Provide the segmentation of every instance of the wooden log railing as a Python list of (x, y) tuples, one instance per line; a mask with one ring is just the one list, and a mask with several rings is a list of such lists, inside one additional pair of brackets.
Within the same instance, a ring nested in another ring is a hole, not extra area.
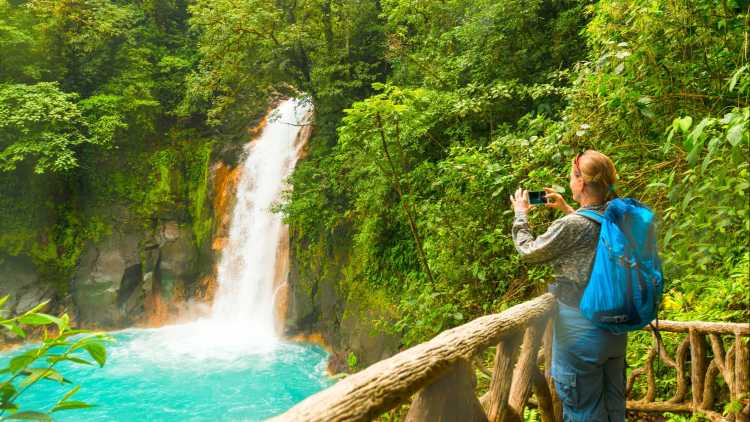
[[(671, 356), (663, 342), (661, 336), (650, 329), (652, 344), (647, 354), (644, 365), (632, 370), (628, 377), (626, 390), (629, 399), (627, 403), (628, 409), (653, 412), (701, 412), (714, 421), (725, 420), (746, 421), (750, 420), (750, 404), (747, 399), (750, 389), (749, 374), (750, 364), (747, 339), (750, 335), (750, 324), (701, 322), (658, 321), (658, 329), (659, 333), (676, 333), (684, 335)], [(654, 367), (657, 359), (675, 374), (676, 382), (672, 396), (662, 400), (657, 400), (656, 372)], [(636, 379), (646, 375), (646, 390), (639, 399), (633, 398)], [(716, 401), (720, 396), (735, 409), (724, 415), (715, 410), (717, 406)], [(724, 385), (717, 382), (718, 375), (724, 380)], [(725, 351), (725, 344), (731, 344)]]
[[(458, 327), (443, 332), (431, 340), (408, 349), (345, 378), (334, 385), (306, 399), (272, 421), (369, 421), (412, 400), (405, 421), (523, 421), (525, 407), (531, 404), (538, 408), (542, 422), (562, 421), (562, 409), (550, 377), (549, 358), (551, 350), (552, 330), (551, 317), (555, 311), (555, 298), (548, 293), (497, 314), (484, 316)], [(647, 390), (643, 398), (627, 400), (629, 410), (648, 412), (701, 412), (715, 420), (722, 420), (723, 416), (714, 410), (720, 389), (716, 385), (716, 376), (721, 375), (728, 387), (730, 399), (745, 406), (729, 414), (726, 419), (747, 421), (750, 413), (748, 403), (748, 347), (743, 337), (750, 335), (750, 324), (743, 324), (660, 321), (660, 332), (686, 333), (687, 337), (677, 347), (675, 359), (671, 358), (661, 343), (649, 351), (643, 368), (634, 369), (628, 378), (627, 393), (632, 395), (637, 378), (646, 374)], [(667, 401), (658, 401), (654, 367), (657, 350), (660, 359), (676, 371), (677, 384), (674, 396)], [(480, 399), (475, 396), (476, 377), (473, 365), (489, 346), (495, 346), (494, 369), (476, 368), (492, 377), (487, 391)], [(734, 336), (732, 346), (725, 352), (722, 335)], [(689, 392), (688, 379), (694, 380)], [(706, 335), (712, 345), (707, 348)], [(652, 333), (655, 342), (660, 338)]]
[[(431, 340), (408, 349), (345, 378), (329, 388), (309, 397), (272, 421), (322, 421), (369, 421), (408, 400), (416, 393), (406, 420), (457, 421), (487, 420), (486, 413), (499, 418), (508, 414), (509, 383), (502, 379), (509, 379), (514, 365), (511, 355), (515, 355), (527, 327), (548, 320), (555, 307), (553, 295), (547, 294), (513, 307), (499, 314), (483, 316), (466, 324), (443, 332)], [(497, 345), (494, 381), (491, 386), (490, 408), (485, 414), (474, 394), (474, 378), (470, 360), (491, 345)]]

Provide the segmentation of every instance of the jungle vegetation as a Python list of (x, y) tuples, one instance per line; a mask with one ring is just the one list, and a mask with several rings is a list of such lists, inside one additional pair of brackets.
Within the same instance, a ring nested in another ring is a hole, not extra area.
[[(750, 10), (747, 0), (442, 0), (139, 0), (0, 0), (0, 252), (30, 255), (62, 293), (84, 242), (107, 233), (112, 203), (134, 210), (146, 226), (171, 209), (192, 219), (197, 239), (205, 238), (209, 225), (203, 212), (207, 160), (222, 143), (234, 141), (279, 95), (306, 95), (315, 105), (314, 137), (291, 180), (292, 188), (281, 208), (294, 233), (299, 260), (311, 263), (343, 238), (351, 242), (350, 259), (338, 285), (341, 296), (369, 300), (392, 313), (396, 322), (382, 328), (398, 331), (407, 346), (483, 314), (498, 311), (543, 291), (550, 269), (524, 265), (515, 253), (510, 235), (512, 215), (507, 197), (517, 187), (566, 189), (570, 159), (589, 147), (611, 155), (619, 169), (618, 195), (638, 198), (657, 211), (667, 285), (661, 317), (666, 319), (748, 321), (750, 257), (749, 172), (750, 66), (748, 62)], [(557, 216), (549, 210), (536, 209), (531, 220), (539, 232)], [(634, 364), (638, 361), (638, 338), (632, 343)]]
[(205, 124), (205, 113), (187, 111), (183, 106), (188, 78), (197, 63), (197, 35), (190, 30), (187, 1), (112, 2), (107, 0), (79, 1), (32, 1), (0, 0), (0, 252), (6, 255), (24, 255), (30, 257), (41, 274), (42, 282), (54, 285), (63, 298), (84, 244), (107, 234), (126, 208), (146, 228), (165, 213), (192, 218), (198, 240), (206, 234), (201, 191), (205, 191), (205, 166), (214, 140), (220, 137)]

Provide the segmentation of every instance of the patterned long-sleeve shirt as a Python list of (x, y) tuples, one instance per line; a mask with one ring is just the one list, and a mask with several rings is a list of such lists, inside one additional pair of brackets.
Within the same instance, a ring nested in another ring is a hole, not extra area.
[[(515, 246), (522, 259), (531, 263), (550, 263), (557, 279), (566, 279), (575, 283), (582, 292), (588, 281), (594, 257), (599, 234), (599, 225), (595, 222), (574, 212), (554, 221), (549, 227), (545, 233), (535, 238), (530, 229), (526, 212), (516, 211), (512, 229), (512, 234)], [(606, 209), (605, 205), (580, 208), (602, 212)]]

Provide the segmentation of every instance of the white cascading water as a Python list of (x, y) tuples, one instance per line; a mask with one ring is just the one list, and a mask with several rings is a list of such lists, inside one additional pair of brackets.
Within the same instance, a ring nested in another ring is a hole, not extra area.
[(236, 196), (236, 204), (233, 211), (228, 242), (224, 249), (218, 269), (218, 289), (212, 309), (212, 321), (245, 331), (257, 339), (272, 339), (276, 337), (274, 287), (278, 276), (277, 253), (282, 237), (287, 234), (280, 215), (271, 211), (271, 207), (280, 199), (285, 186), (285, 181), (296, 164), (302, 146), (298, 139), (298, 135), (310, 108), (296, 100), (285, 100), (278, 108), (258, 139), (246, 146), (247, 157), (242, 168)]
[(151, 334), (133, 341), (125, 353), (169, 365), (185, 365), (184, 359), (241, 364), (242, 356), (272, 351), (278, 344), (275, 316), (275, 290), (286, 283), (286, 261), (279, 247), (288, 245), (283, 238), (288, 232), (279, 214), (272, 212), (271, 208), (280, 198), (285, 187), (285, 181), (295, 166), (304, 144), (299, 135), (311, 113), (311, 106), (307, 102), (291, 99), (284, 101), (275, 109), (260, 136), (245, 147), (246, 155), (237, 189), (236, 203), (231, 218), (228, 241), (223, 250), (218, 269), (218, 288), (210, 315), (197, 321), (150, 330)]

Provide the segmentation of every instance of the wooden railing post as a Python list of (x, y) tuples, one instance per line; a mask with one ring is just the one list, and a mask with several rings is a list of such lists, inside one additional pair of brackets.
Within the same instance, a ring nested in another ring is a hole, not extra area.
[(413, 401), (404, 422), (485, 422), (487, 418), (474, 393), (476, 382), (472, 366), (466, 359), (460, 359), (436, 380), (424, 388), (418, 393)]
[(677, 349), (675, 355), (677, 387), (675, 395), (668, 401), (672, 403), (679, 403), (684, 400), (688, 390), (687, 380), (685, 373), (685, 366), (690, 343), (689, 337), (686, 337), (680, 344)]
[(509, 405), (511, 410), (508, 416), (508, 420), (514, 421), (523, 421), (523, 413), (531, 391), (532, 378), (534, 370), (538, 371), (537, 364), (537, 358), (543, 335), (546, 320), (533, 323), (527, 328), (524, 336), (519, 358), (513, 373), (512, 382), (509, 398)]
[[(734, 389), (732, 396), (732, 400), (739, 400), (744, 394), (746, 399), (750, 393), (750, 368), (748, 367), (750, 364), (749, 358), (748, 345), (744, 342), (741, 334), (738, 330), (735, 334), (735, 342), (734, 347), (735, 351), (734, 380)], [(750, 420), (750, 402), (740, 411), (735, 413), (736, 420), (745, 422)]]
[(537, 400), (541, 415), (542, 422), (556, 422), (553, 405), (552, 396), (546, 379), (538, 367), (534, 367), (533, 370), (532, 377), (534, 390)]
[(517, 332), (508, 336), (497, 346), (496, 351), (493, 377), (490, 384), (489, 391), (489, 398), (487, 408), (487, 414), (489, 422), (497, 422), (504, 421), (509, 410), (508, 399), (512, 382), (512, 377), (515, 363), (518, 357), (522, 336), (522, 332)]
[(692, 404), (694, 409), (698, 409), (702, 403), (703, 394), (704, 378), (706, 371), (706, 365), (705, 361), (706, 355), (705, 337), (694, 329), (690, 329), (688, 334), (690, 339), (691, 367), (691, 378), (690, 380), (692, 388)]
[(543, 348), (544, 352), (544, 364), (545, 368), (544, 372), (551, 398), (553, 413), (553, 421), (562, 421), (563, 419), (562, 404), (557, 394), (554, 382), (551, 375), (552, 359), (552, 349), (554, 329), (554, 318), (550, 318), (545, 330), (544, 337), (544, 344)]

